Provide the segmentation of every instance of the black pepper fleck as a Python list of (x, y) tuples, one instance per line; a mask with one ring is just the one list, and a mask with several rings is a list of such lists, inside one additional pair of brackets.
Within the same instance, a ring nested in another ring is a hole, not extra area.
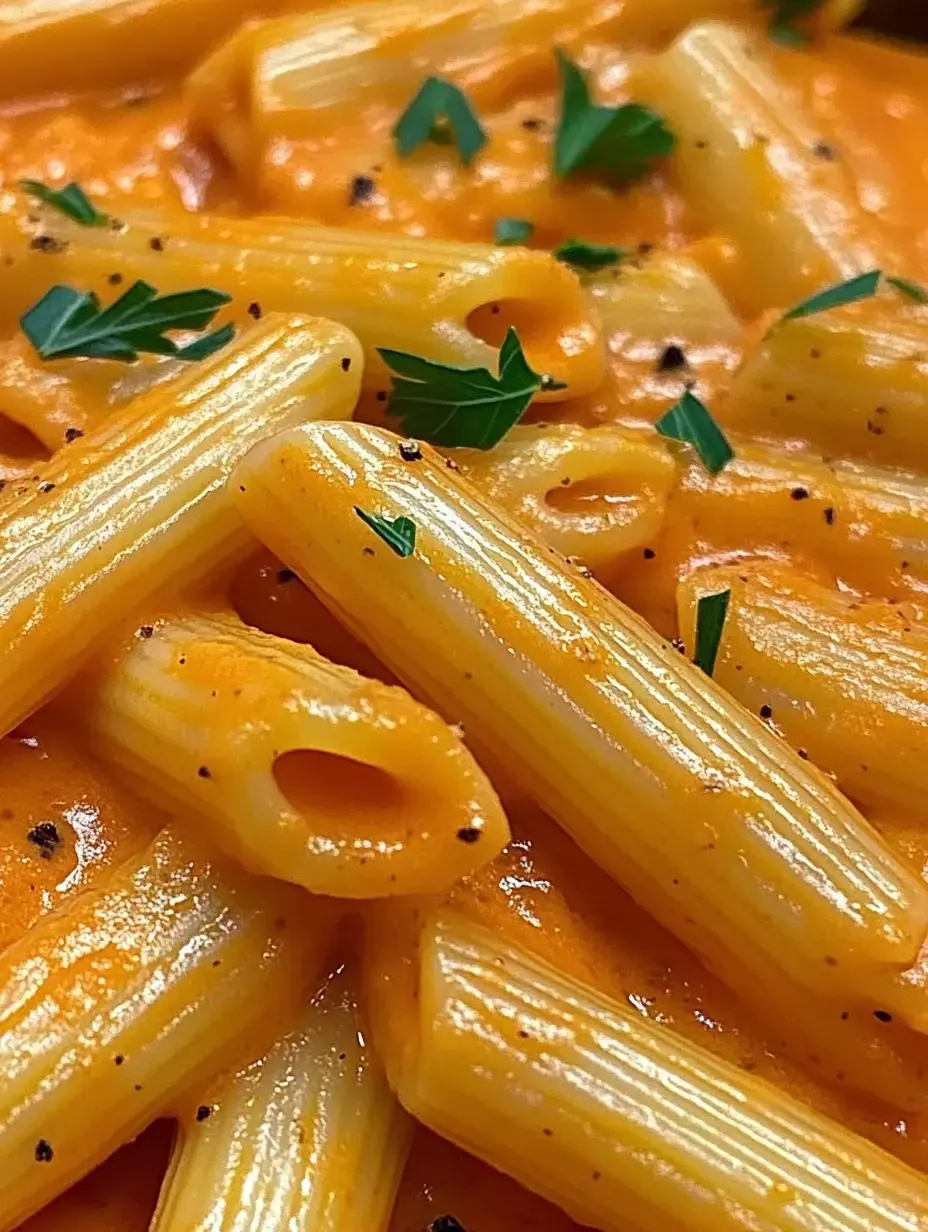
[(883, 1023), (888, 1023), (892, 1022), (893, 1016), (890, 1012), (883, 1010), (874, 1010), (874, 1016), (879, 1021)]
[(480, 837), (480, 831), (477, 827), (469, 826), (458, 829), (457, 834), (457, 838), (461, 841), (468, 844), (476, 843)]
[(45, 859), (51, 859), (62, 840), (56, 826), (51, 822), (41, 822), (28, 832), (27, 839), (40, 849), (41, 857)]
[(830, 506), (825, 508), (823, 515), (825, 520), (828, 525), (833, 525), (835, 521), (836, 515), (835, 509)]
[(209, 1105), (201, 1105), (197, 1108), (196, 1115), (196, 1119), (198, 1122), (202, 1122), (210, 1117), (212, 1109)]
[(256, 300), (255, 302), (250, 303), (247, 309), (248, 314), (255, 320), (260, 320), (262, 316), (262, 310), (260, 305)]
[(34, 1153), (36, 1162), (50, 1162), (53, 1158), (54, 1153), (51, 1144), (44, 1139), (40, 1139), (36, 1145)]
[(522, 127), (529, 131), (538, 131), (543, 128), (545, 122), (541, 119), (536, 117), (527, 117), (521, 121)]
[(121, 1054), (117, 1054), (114, 1058), (114, 1062), (117, 1066), (121, 1066), (124, 1062), (125, 1057)]
[(796, 487), (791, 492), (791, 498), (795, 501), (801, 501), (809, 498), (809, 493), (807, 489), (803, 487)]
[(651, 560), (655, 558), (656, 552), (651, 548), (645, 547), (642, 554), (645, 560)]
[(149, 242), (149, 247), (154, 251), (163, 253), (165, 245), (164, 240), (160, 237), (152, 237)]
[(277, 584), (286, 584), (296, 579), (297, 575), (293, 570), (285, 567), (277, 571), (276, 578)]
[(63, 251), (68, 247), (67, 243), (58, 240), (51, 236), (42, 234), (33, 238), (29, 246), (33, 250), (45, 253), (59, 253)]
[(768, 703), (761, 706), (759, 713), (763, 719), (770, 719), (772, 716), (772, 708)]
[(813, 147), (813, 152), (817, 157), (827, 161), (834, 161), (837, 157), (837, 153), (833, 146), (824, 141), (818, 141)]
[(666, 347), (659, 358), (657, 369), (658, 373), (665, 373), (677, 371), (688, 366), (688, 361), (683, 349), (674, 343)]
[(80, 429), (75, 427), (69, 427), (65, 433), (65, 439), (66, 443), (71, 443), (75, 440), (84, 436), (84, 432)]
[(38, 490), (39, 492), (44, 494), (50, 492), (54, 490), (56, 486), (53, 482), (46, 482), (39, 485)]
[(211, 772), (207, 766), (203, 765), (198, 768), (198, 776), (206, 779), (211, 778)]
[(138, 631), (138, 636), (144, 639), (148, 639), (152, 637), (155, 628), (151, 625), (142, 625)]
[(341, 360), (341, 364), (342, 370), (346, 372), (350, 370), (351, 365), (351, 361), (350, 357), (343, 357)]
[(355, 205), (370, 200), (376, 189), (376, 183), (372, 177), (365, 175), (357, 175), (352, 179), (349, 190), (348, 199), (349, 205)]
[(401, 441), (399, 448), (401, 457), (404, 461), (411, 462), (419, 460), (422, 458), (421, 448), (417, 442), (412, 440)]

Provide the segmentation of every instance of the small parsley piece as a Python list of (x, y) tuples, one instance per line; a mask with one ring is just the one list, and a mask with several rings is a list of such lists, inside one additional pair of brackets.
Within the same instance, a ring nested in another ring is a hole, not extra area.
[(442, 120), (446, 122), (463, 164), (468, 167), (489, 139), (465, 94), (450, 82), (437, 77), (429, 77), (421, 86), (393, 129), (393, 135), (400, 157), (407, 157), (427, 141), (445, 143), (448, 131), (441, 127)]
[(204, 335), (181, 348), (177, 351), (176, 358), (187, 361), (197, 361), (205, 359), (217, 352), (234, 339), (236, 331), (234, 325), (229, 323), (210, 333)]
[(415, 523), (407, 517), (401, 516), (393, 520), (374, 514), (370, 514), (354, 505), (355, 513), (400, 557), (406, 558), (412, 555), (415, 547), (416, 529)]
[(578, 171), (584, 171), (610, 184), (622, 184), (639, 178), (647, 172), (653, 160), (669, 155), (675, 147), (676, 139), (659, 114), (641, 104), (629, 103), (616, 107), (604, 107), (593, 105), (584, 73), (559, 49), (555, 49), (562, 82), (561, 108), (554, 144), (554, 171), (558, 178), (564, 178)]
[(687, 391), (676, 405), (669, 410), (655, 425), (657, 431), (663, 436), (685, 442), (694, 446), (708, 472), (713, 475), (717, 474), (734, 458), (734, 453), (728, 441), (708, 410), (700, 400)]
[(626, 250), (612, 245), (603, 245), (578, 239), (568, 239), (552, 252), (555, 258), (577, 269), (594, 272), (619, 263), (627, 256)]
[(19, 184), (23, 191), (53, 208), (81, 225), (93, 227), (105, 225), (109, 220), (109, 216), (97, 210), (79, 185), (75, 181), (70, 183), (60, 190), (55, 190), (39, 181), (28, 179), (22, 179)]
[(538, 391), (565, 387), (536, 374), (528, 365), (515, 329), (510, 326), (500, 351), (498, 377), (485, 368), (463, 368), (444, 364), (402, 352), (378, 348), (381, 357), (393, 372), (389, 411), (401, 420), (404, 433), (409, 437), (445, 447), (468, 447), (487, 450), (495, 446), (521, 417)]
[(870, 298), (876, 294), (882, 275), (881, 270), (874, 270), (847, 280), (814, 295), (803, 301), (784, 314), (782, 321), (799, 319)]
[(534, 224), (527, 220), (519, 218), (499, 218), (494, 225), (494, 243), (502, 246), (526, 244), (531, 238), (534, 232)]
[(22, 329), (42, 359), (73, 357), (104, 358), (133, 363), (141, 352), (190, 359), (201, 358), (229, 340), (228, 326), (212, 335), (182, 348), (165, 335), (165, 330), (201, 330), (208, 327), (217, 311), (232, 298), (223, 292), (205, 288), (158, 297), (157, 291), (148, 283), (137, 281), (118, 299), (103, 310), (95, 293), (83, 293), (64, 285), (55, 285), (19, 319)]
[(918, 284), (908, 279), (891, 276), (886, 276), (886, 282), (911, 300), (919, 304), (928, 304), (928, 291)]
[(712, 595), (700, 597), (697, 607), (696, 638), (696, 650), (693, 663), (711, 677), (715, 666), (729, 604), (731, 589)]
[(761, 6), (772, 9), (769, 28), (770, 37), (781, 44), (788, 46), (802, 46), (808, 41), (807, 35), (793, 23), (811, 15), (822, 6), (824, 0), (760, 0)]

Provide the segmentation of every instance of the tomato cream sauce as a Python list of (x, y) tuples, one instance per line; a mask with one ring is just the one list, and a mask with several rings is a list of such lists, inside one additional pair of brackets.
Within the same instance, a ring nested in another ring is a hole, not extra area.
[[(513, 215), (537, 220), (533, 243), (546, 248), (572, 235), (633, 247), (651, 245), (680, 250), (697, 243), (714, 277), (737, 305), (740, 273), (736, 253), (691, 215), (670, 172), (618, 194), (596, 185), (557, 185), (548, 174), (555, 107), (551, 90), (509, 105), (487, 121), (493, 142), (470, 174), (450, 156), (399, 161), (386, 135), (392, 117), (367, 115), (363, 130), (349, 118), (319, 140), (273, 140), (262, 154), (252, 183), (240, 191), (222, 157), (192, 129), (178, 91), (145, 89), (86, 99), (57, 99), (8, 109), (0, 118), (0, 191), (9, 193), (23, 176), (60, 183), (74, 178), (105, 209), (153, 204), (168, 210), (251, 210), (286, 213), (325, 224), (490, 241), (494, 219)], [(643, 914), (548, 821), (526, 807), (513, 809), (514, 841), (500, 858), (454, 892), (455, 901), (496, 929), (652, 1018), (785, 1087), (922, 1167), (928, 1167), (928, 1128), (816, 1083), (813, 1069), (783, 1058), (788, 1039), (769, 1038), (684, 948)], [(159, 822), (85, 755), (68, 729), (66, 709), (53, 705), (0, 743), (0, 947), (13, 943), (32, 925), (144, 846)], [(824, 140), (839, 146), (858, 183), (861, 203), (911, 259), (910, 277), (928, 267), (928, 164), (923, 151), (928, 109), (923, 60), (852, 38), (835, 38), (811, 54), (770, 49), (777, 68), (819, 120)], [(472, 1232), (508, 1232), (524, 1226), (564, 1232), (575, 1226), (559, 1212), (423, 1130), (418, 1133), (395, 1216), (393, 1232), (420, 1232), (440, 1214), (453, 1214)], [(34, 1232), (143, 1232), (152, 1211), (170, 1143), (170, 1126), (157, 1125), (24, 1226)], [(324, 653), (377, 675), (384, 670), (328, 617), (293, 576), (265, 552), (243, 566), (230, 589), (231, 602), (250, 624), (313, 644)], [(694, 559), (725, 558), (741, 528), (721, 525), (688, 535), (648, 566), (650, 581), (627, 582), (628, 593), (644, 593), (654, 580), (665, 595)], [(612, 382), (588, 410), (590, 422), (619, 417), (632, 404), (655, 355), (629, 356), (614, 339)], [(0, 476), (22, 473), (46, 454), (24, 430), (0, 418)], [(629, 66), (606, 47), (590, 54), (603, 66), (604, 100), (617, 102), (627, 95)], [(928, 844), (922, 834), (881, 819), (888, 840), (921, 870), (928, 865)], [(891, 580), (876, 560), (871, 575), (857, 578), (859, 586), (885, 595)], [(718, 355), (711, 381), (720, 387), (739, 355), (737, 345)], [(369, 177), (374, 188), (358, 197), (357, 177)]]

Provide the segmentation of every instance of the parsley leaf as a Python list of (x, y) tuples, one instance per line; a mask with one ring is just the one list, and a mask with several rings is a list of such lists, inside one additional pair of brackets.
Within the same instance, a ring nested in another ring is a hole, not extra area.
[(200, 361), (219, 351), (235, 337), (236, 330), (234, 325), (229, 323), (210, 333), (204, 335), (177, 350), (176, 358), (187, 361)]
[(394, 127), (393, 134), (398, 152), (403, 157), (407, 157), (426, 141), (446, 142), (447, 131), (440, 125), (443, 120), (449, 126), (463, 165), (468, 166), (487, 142), (488, 138), (465, 94), (450, 82), (437, 77), (428, 77)]
[(228, 294), (205, 288), (158, 297), (155, 288), (139, 280), (111, 305), (102, 310), (97, 295), (62, 285), (53, 286), (20, 320), (21, 327), (42, 359), (73, 357), (104, 358), (132, 362), (142, 352), (198, 360), (223, 345), (233, 336), (228, 325), (211, 336), (212, 343), (202, 338), (182, 349), (165, 334), (165, 330), (200, 330), (209, 325), (219, 308), (230, 301)]
[(731, 591), (727, 590), (716, 594), (700, 597), (697, 607), (696, 638), (696, 648), (693, 662), (709, 676), (713, 675), (729, 604)]
[(75, 181), (70, 183), (60, 190), (55, 190), (41, 182), (29, 179), (21, 179), (20, 186), (24, 192), (50, 206), (74, 221), (85, 226), (104, 226), (109, 220), (109, 216), (97, 210), (81, 188)]
[(805, 33), (793, 23), (812, 14), (823, 5), (824, 0), (760, 0), (761, 6), (773, 9), (770, 20), (769, 33), (774, 40), (788, 46), (802, 46), (808, 41)]
[(639, 178), (646, 173), (654, 159), (667, 156), (675, 147), (676, 139), (659, 114), (640, 104), (629, 103), (616, 107), (604, 107), (593, 105), (583, 72), (559, 49), (555, 49), (562, 82), (561, 110), (554, 142), (554, 172), (560, 179), (584, 170), (610, 184), (623, 183)]
[(597, 271), (621, 262), (627, 254), (625, 250), (619, 247), (599, 244), (578, 239), (569, 239), (552, 252), (555, 258), (576, 268), (588, 271)]
[(806, 317), (869, 298), (876, 294), (882, 275), (881, 270), (874, 270), (833, 286), (806, 299), (784, 314), (782, 320), (792, 320)]
[(416, 529), (415, 523), (407, 517), (401, 516), (393, 520), (379, 515), (368, 513), (355, 505), (354, 511), (398, 556), (406, 558), (412, 555), (415, 547)]
[(713, 475), (717, 474), (734, 458), (734, 452), (723, 433), (704, 404), (691, 393), (687, 391), (676, 405), (669, 410), (655, 425), (657, 431), (663, 436), (692, 444), (697, 451), (707, 471)]
[(499, 218), (494, 225), (494, 242), (501, 246), (525, 244), (530, 240), (534, 232), (534, 224), (527, 220), (519, 218)]
[(402, 352), (378, 348), (379, 354), (394, 373), (389, 405), (390, 412), (400, 418), (405, 435), (445, 447), (468, 447), (487, 450), (497, 444), (521, 417), (538, 391), (566, 387), (536, 374), (528, 365), (515, 329), (510, 326), (500, 351), (498, 378), (487, 369), (450, 366)]
[(928, 304), (928, 291), (918, 284), (910, 280), (901, 277), (887, 276), (885, 281), (911, 300), (919, 304)]

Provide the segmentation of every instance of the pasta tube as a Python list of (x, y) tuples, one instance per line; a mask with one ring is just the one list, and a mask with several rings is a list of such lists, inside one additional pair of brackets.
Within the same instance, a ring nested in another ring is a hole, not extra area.
[(676, 479), (676, 465), (663, 443), (617, 426), (587, 428), (571, 424), (543, 424), (515, 427), (490, 451), (456, 449), (449, 452), (458, 466), (490, 499), (504, 507), (563, 555), (576, 557), (595, 569), (646, 543), (659, 532), (663, 519), (666, 499)]
[(183, 817), (196, 816), (207, 826), (211, 840), (254, 871), (294, 882), (313, 892), (348, 898), (440, 891), (497, 854), (509, 838), (507, 819), (489, 782), (457, 736), (440, 718), (400, 689), (366, 679), (303, 646), (247, 628), (233, 617), (203, 616), (169, 622), (135, 643), (124, 655), (74, 688), (79, 724), (100, 757), (128, 775), (140, 793)]
[(96, 89), (170, 74), (189, 65), (253, 9), (252, 0), (152, 0), (142, 5), (136, 0), (5, 0), (0, 5), (0, 53), (5, 65), (0, 93), (5, 98), (81, 89)]
[[(821, 137), (783, 84), (763, 62), (760, 48), (745, 31), (717, 22), (694, 25), (668, 50), (644, 66), (635, 81), (637, 93), (665, 114), (678, 139), (674, 160), (683, 192), (713, 227), (735, 241), (745, 272), (740, 281), (745, 309), (757, 313), (775, 304), (787, 307), (820, 288), (874, 268), (901, 269), (885, 238), (869, 223), (858, 202), (853, 182), (839, 162), (815, 156)], [(754, 208), (743, 209), (744, 201), (754, 202)]]
[(331, 418), (351, 414), (360, 382), (361, 356), (356, 339), (339, 325), (313, 319), (270, 317), (208, 364), (196, 367), (167, 390), (155, 389), (44, 466), (35, 483), (19, 484), (0, 512), (0, 550), (5, 564), (0, 586), (0, 625), (3, 629), (0, 728), (8, 732), (74, 673), (108, 630), (146, 597), (167, 586), (191, 581), (241, 551), (248, 542), (225, 488), (225, 480), (237, 460), (261, 437), (315, 415)]
[(896, 814), (922, 816), (925, 790), (924, 730), (928, 721), (928, 628), (914, 621), (906, 606), (854, 601), (853, 597), (827, 588), (797, 572), (765, 564), (762, 570), (743, 562), (736, 567), (699, 570), (684, 581), (679, 590), (680, 622), (687, 645), (692, 648), (696, 605), (701, 594), (731, 589), (731, 598), (714, 675), (741, 703), (780, 729), (791, 744), (807, 753), (817, 765), (833, 773), (844, 791), (871, 806), (888, 807)]
[(916, 469), (928, 468), (928, 316), (924, 308), (907, 307), (897, 292), (887, 292), (874, 303), (777, 324), (754, 352), (734, 379), (728, 396), (719, 407), (719, 421), (747, 432), (804, 439), (834, 455), (850, 455), (880, 463)]
[[(53, 279), (99, 290), (114, 270), (127, 279), (145, 279), (166, 293), (201, 285), (205, 275), (212, 286), (236, 297), (232, 317), (245, 322), (265, 311), (312, 312), (340, 322), (356, 333), (365, 350), (369, 383), (384, 382), (387, 372), (375, 348), (393, 348), (451, 364), (497, 367), (497, 347), (512, 319), (534, 370), (562, 380), (569, 389), (541, 395), (558, 399), (590, 392), (601, 382), (605, 366), (599, 326), (575, 275), (549, 253), (458, 242), (319, 227), (283, 219), (152, 213), (133, 215), (116, 228), (80, 226), (59, 215), (46, 215), (37, 223), (13, 214), (0, 214), (0, 250), (6, 258), (4, 307), (9, 314), (22, 312)], [(37, 251), (30, 246), (37, 232), (59, 242), (54, 250)], [(495, 309), (492, 340), (482, 320)]]
[(438, 912), (425, 921), (418, 964), (417, 1043), (399, 1062), (398, 1094), (406, 1106), (431, 1127), (564, 1208), (575, 1221), (609, 1232), (719, 1232), (754, 1227), (770, 1232), (900, 1232), (928, 1227), (928, 1181), (914, 1170), (767, 1083), (726, 1062), (500, 939), (454, 912)]
[(213, 1109), (210, 1118), (185, 1117), (150, 1232), (188, 1232), (192, 1229), (232, 1232), (386, 1232), (412, 1136), (412, 1123), (389, 1089), (381, 1065), (366, 1041), (353, 990), (337, 976), (301, 1013), (293, 1029), (277, 1041), (264, 1056), (213, 1087), (200, 1105)]
[(189, 1086), (201, 1084), (286, 1017), (306, 994), (304, 980), (317, 975), (330, 938), (324, 911), (296, 889), (254, 879), (216, 862), (208, 851), (168, 829), (99, 888), (88, 891), (28, 931), (0, 957), (0, 1230), (12, 1229), (161, 1114), (170, 1112)]
[[(558, 820), (584, 849), (644, 906), (720, 972), (777, 969), (801, 988), (865, 998), (876, 974), (908, 968), (925, 938), (928, 887), (891, 854), (860, 815), (780, 740), (636, 617), (486, 501), (427, 448), (417, 460), (405, 461), (396, 436), (364, 425), (308, 425), (257, 447), (238, 467), (232, 484), (238, 507), (250, 528), (345, 620), (403, 680), (464, 723), (471, 739), (505, 760), (506, 774)], [(390, 518), (407, 517), (416, 527), (415, 552), (404, 560), (381, 544), (353, 508)]]

